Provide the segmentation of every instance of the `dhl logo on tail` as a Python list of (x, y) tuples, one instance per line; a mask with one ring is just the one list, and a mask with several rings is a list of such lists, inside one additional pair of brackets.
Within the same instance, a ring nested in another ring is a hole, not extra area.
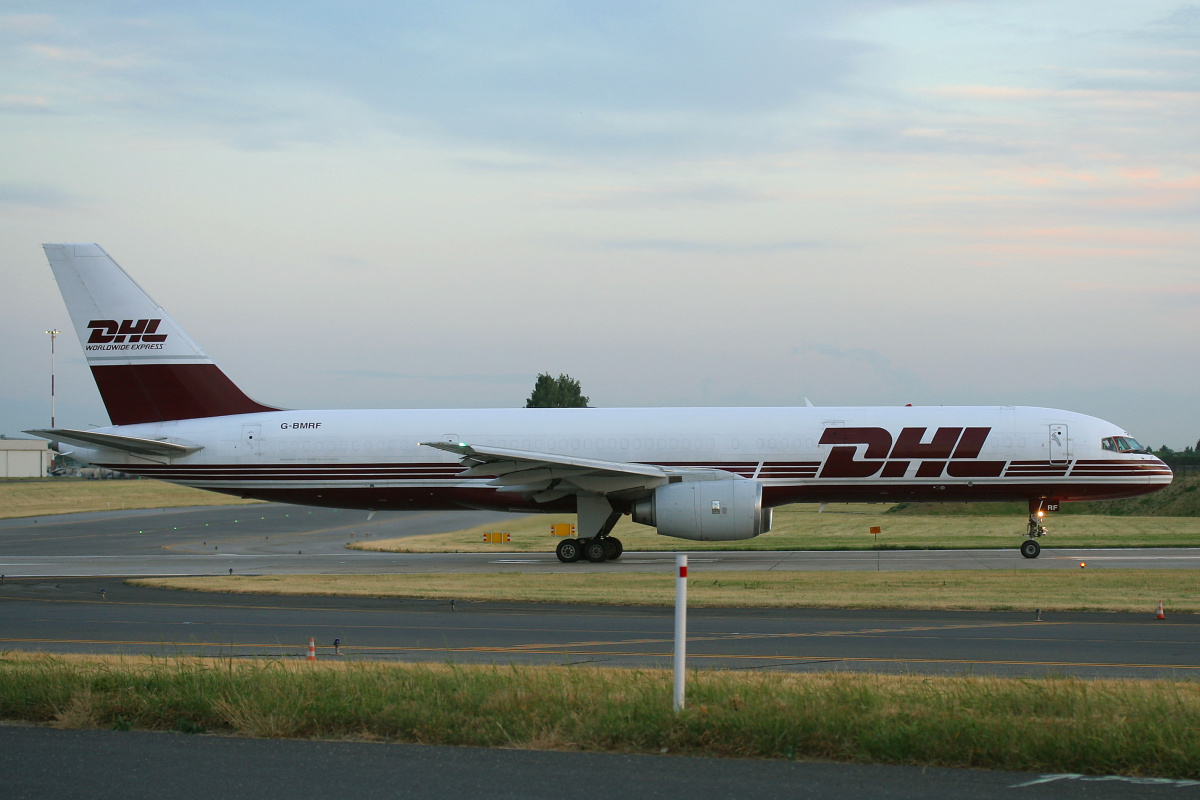
[(166, 342), (167, 334), (156, 334), (162, 319), (141, 319), (139, 320), (90, 320), (87, 327), (93, 331), (86, 344), (115, 344), (147, 342), (152, 343)]

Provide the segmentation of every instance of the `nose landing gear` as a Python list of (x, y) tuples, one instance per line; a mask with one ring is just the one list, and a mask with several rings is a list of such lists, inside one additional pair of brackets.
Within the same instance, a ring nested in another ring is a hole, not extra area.
[(1057, 510), (1058, 501), (1048, 501), (1043, 499), (1029, 500), (1029, 519), (1026, 534), (1027, 540), (1020, 545), (1020, 552), (1025, 558), (1032, 559), (1039, 557), (1041, 546), (1036, 540), (1046, 534), (1046, 529), (1042, 523), (1047, 507), (1051, 510)]
[(1021, 544), (1020, 549), (1021, 554), (1026, 558), (1037, 558), (1040, 553), (1041, 548), (1039, 543), (1036, 540), (1030, 539)]

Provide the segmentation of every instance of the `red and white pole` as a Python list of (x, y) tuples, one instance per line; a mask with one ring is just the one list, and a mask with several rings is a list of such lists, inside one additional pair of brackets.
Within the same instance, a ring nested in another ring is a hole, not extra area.
[(314, 638), (310, 638), (310, 641), (308, 646), (307, 661), (316, 661), (315, 646), (315, 642)]
[(680, 712), (684, 709), (685, 689), (687, 587), (687, 555), (676, 555), (677, 575), (675, 617), (674, 674), (674, 712)]

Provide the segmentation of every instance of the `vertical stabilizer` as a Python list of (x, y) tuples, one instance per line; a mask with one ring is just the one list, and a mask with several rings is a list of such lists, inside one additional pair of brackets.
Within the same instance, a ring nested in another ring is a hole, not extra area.
[(204, 351), (98, 244), (43, 244), (44, 249), (113, 425), (230, 415), (275, 410), (249, 399), (213, 362)]

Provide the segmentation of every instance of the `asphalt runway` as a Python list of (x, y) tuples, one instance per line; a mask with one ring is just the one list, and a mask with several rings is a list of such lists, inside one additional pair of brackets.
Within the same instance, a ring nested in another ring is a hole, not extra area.
[[(479, 664), (551, 664), (600, 667), (670, 667), (674, 618), (670, 608), (588, 607), (542, 604), (455, 602), (372, 598), (285, 597), (186, 592), (128, 586), (116, 578), (8, 580), (0, 589), (0, 649), (79, 653), (231, 656), (241, 658), (304, 658), (310, 636), (319, 643), (318, 659), (433, 661)], [(1161, 622), (1150, 614), (1043, 614), (1040, 623), (1032, 613), (782, 609), (693, 609), (689, 611), (688, 654), (690, 668), (799, 672), (836, 670), (926, 674), (1075, 675), (1083, 677), (1200, 678), (1200, 617), (1173, 615)], [(341, 656), (333, 655), (333, 639), (342, 640)]]
[[(628, 552), (617, 562), (561, 564), (552, 553), (400, 554), (348, 550), (346, 543), (442, 532), (511, 519), (511, 515), (489, 512), (382, 512), (369, 522), (365, 512), (300, 507), (281, 504), (120, 511), (0, 520), (0, 573), (12, 577), (126, 576), (222, 574), (231, 569), (240, 574), (376, 573), (381, 572), (554, 572), (671, 571), (675, 565), (673, 552)], [(689, 558), (694, 570), (917, 570), (940, 569), (1077, 569), (1080, 560), (1106, 568), (1200, 568), (1200, 548), (1086, 550), (1053, 548), (1050, 540), (1038, 560), (1023, 559), (1018, 552), (1020, 521), (1014, 523), (1013, 547), (999, 550), (861, 551), (695, 551)], [(688, 552), (685, 541), (680, 541), (680, 552)]]
[[(633, 667), (670, 665), (672, 623), (671, 609), (502, 604), (385, 599), (293, 598), (190, 593), (126, 586), (122, 576), (226, 573), (481, 572), (673, 571), (673, 553), (628, 553), (618, 562), (562, 564), (551, 554), (393, 554), (346, 550), (346, 542), (453, 530), (505, 518), (490, 512), (397, 512), (367, 521), (365, 513), (264, 504), (249, 506), (130, 511), (0, 521), (0, 647), (61, 652), (233, 655), (239, 657), (301, 657), (310, 636), (319, 641), (323, 658), (336, 636), (345, 643), (342, 658), (475, 663), (541, 663)], [(802, 610), (691, 610), (689, 614), (689, 664), (699, 668), (800, 671), (833, 669), (894, 672), (1107, 676), (1196, 676), (1200, 667), (1200, 617), (1170, 615), (1165, 622), (1152, 620), (1150, 600), (1145, 615), (1099, 614), (1033, 614), (1038, 598), (1029, 597), (1029, 613)], [(1002, 551), (696, 552), (689, 560), (695, 574), (705, 570), (1076, 568), (1081, 557), (1106, 567), (1200, 566), (1200, 552), (1193, 550), (1044, 551), (1037, 561), (1024, 560), (1015, 549)]]

